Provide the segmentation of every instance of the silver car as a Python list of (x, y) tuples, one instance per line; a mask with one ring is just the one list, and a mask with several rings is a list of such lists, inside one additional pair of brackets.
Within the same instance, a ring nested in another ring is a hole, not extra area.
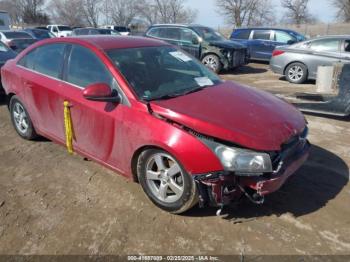
[(317, 70), (319, 66), (329, 66), (341, 62), (350, 63), (350, 36), (327, 36), (306, 41), (289, 46), (282, 46), (278, 47), (274, 50), (272, 58), (270, 62), (270, 66), (273, 72), (285, 76), (288, 81), (292, 83), (299, 84), (303, 83), (309, 79), (317, 79)]

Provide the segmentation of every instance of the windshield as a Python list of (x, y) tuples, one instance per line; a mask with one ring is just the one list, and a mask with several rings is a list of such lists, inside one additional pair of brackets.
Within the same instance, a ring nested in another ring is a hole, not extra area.
[(50, 31), (40, 30), (32, 30), (33, 33), (35, 37), (39, 39), (43, 39), (52, 38), (52, 37), (49, 32)]
[(72, 29), (70, 27), (66, 26), (58, 26), (59, 31), (72, 31)]
[(227, 40), (225, 37), (218, 32), (212, 29), (213, 28), (203, 27), (195, 27), (194, 29), (204, 40), (209, 42), (212, 41), (222, 41)]
[(173, 47), (165, 46), (160, 47), (151, 47), (124, 49), (107, 50), (108, 55), (134, 90), (140, 99), (147, 101), (170, 98), (183, 95), (210, 86), (214, 86), (221, 82), (219, 77), (195, 59), (181, 51)]
[(3, 32), (3, 34), (7, 37), (5, 38), (12, 39), (17, 39), (30, 38), (31, 40), (32, 36), (24, 32)]
[(108, 29), (98, 29), (96, 30), (100, 33), (98, 34), (107, 35), (120, 35), (120, 33), (114, 30)]

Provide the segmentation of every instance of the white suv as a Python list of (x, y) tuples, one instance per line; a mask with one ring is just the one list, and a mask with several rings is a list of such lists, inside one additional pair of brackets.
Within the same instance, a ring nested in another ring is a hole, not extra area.
[(110, 29), (117, 31), (122, 35), (126, 36), (130, 35), (130, 29), (124, 26), (118, 26), (110, 25), (106, 25), (101, 28)]
[(72, 32), (72, 28), (68, 26), (64, 25), (48, 25), (47, 27), (49, 31), (57, 37), (66, 37), (71, 36)]

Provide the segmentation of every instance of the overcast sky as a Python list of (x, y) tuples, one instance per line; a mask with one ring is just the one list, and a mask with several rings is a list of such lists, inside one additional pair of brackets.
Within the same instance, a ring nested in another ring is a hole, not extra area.
[[(188, 0), (188, 4), (189, 6), (198, 10), (198, 15), (196, 23), (199, 23), (207, 26), (216, 27), (224, 25), (224, 20), (218, 13), (217, 15), (215, 4), (215, 0)], [(331, 5), (329, 0), (311, 0), (309, 5), (311, 13), (318, 17), (318, 19), (325, 23), (334, 21), (336, 15), (336, 11)], [(272, 0), (273, 3), (275, 3), (277, 12), (281, 17), (283, 10), (280, 5), (280, 0)]]

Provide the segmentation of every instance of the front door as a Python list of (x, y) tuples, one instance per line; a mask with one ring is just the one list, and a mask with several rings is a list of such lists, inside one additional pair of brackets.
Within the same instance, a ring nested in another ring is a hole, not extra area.
[(117, 83), (110, 72), (97, 55), (90, 50), (80, 45), (72, 45), (65, 69), (64, 76), (64, 82), (62, 85), (62, 94), (60, 102), (63, 116), (63, 101), (69, 101), (71, 114), (75, 139), (73, 144), (75, 148), (87, 155), (95, 159), (106, 162), (110, 159), (111, 153), (116, 143), (117, 132), (121, 117), (122, 111), (118, 109), (123, 105), (117, 105), (105, 102), (97, 102), (86, 100), (82, 94), (84, 89), (91, 84), (100, 83), (107, 83), (112, 89), (117, 87)]
[(188, 53), (197, 58), (200, 58), (200, 45), (199, 36), (192, 31), (191, 29), (185, 28), (181, 28), (180, 31), (180, 43), (179, 43), (181, 48)]

